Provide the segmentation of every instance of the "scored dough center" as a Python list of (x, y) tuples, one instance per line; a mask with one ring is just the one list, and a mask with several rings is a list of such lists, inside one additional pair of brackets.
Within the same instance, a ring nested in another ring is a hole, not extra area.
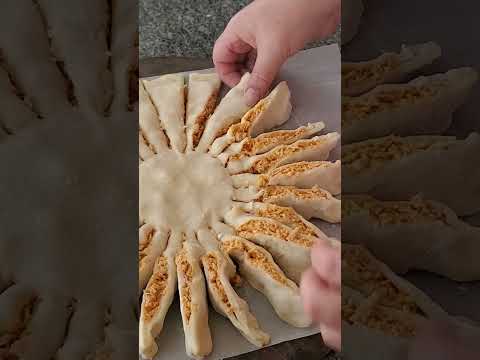
[(220, 161), (207, 154), (195, 152), (184, 154), (173, 151), (165, 151), (142, 163), (139, 169), (139, 192), (140, 218), (159, 229), (163, 228), (181, 230), (187, 232), (197, 231), (199, 228), (210, 225), (213, 221), (223, 218), (224, 214), (232, 208), (233, 186), (231, 177)]

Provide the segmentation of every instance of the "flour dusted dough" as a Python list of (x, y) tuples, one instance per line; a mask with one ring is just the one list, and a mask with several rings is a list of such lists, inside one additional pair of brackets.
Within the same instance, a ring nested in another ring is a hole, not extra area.
[(157, 111), (154, 106), (149, 95), (145, 89), (143, 82), (139, 81), (138, 83), (139, 89), (139, 125), (141, 133), (144, 139), (152, 148), (156, 152), (168, 149), (168, 142), (161, 124)]
[(189, 234), (176, 258), (181, 312), (183, 325), (185, 336), (186, 354), (193, 358), (203, 358), (212, 352), (212, 342), (208, 320), (208, 309), (205, 280), (201, 266), (201, 259), (205, 251), (198, 243), (193, 234)]
[(301, 189), (291, 186), (267, 186), (264, 190), (261, 196), (262, 201), (269, 203), (273, 203), (278, 205), (291, 207), (307, 219), (316, 218), (332, 223), (339, 223), (341, 220), (341, 201), (332, 196), (330, 193), (315, 186), (309, 189)]
[(297, 229), (285, 225), (280, 222), (270, 218), (256, 216), (246, 213), (236, 207), (226, 215), (226, 222), (235, 229), (235, 234), (267, 249), (272, 255), (278, 265), (280, 266), (287, 276), (298, 284), (301, 278), (301, 274), (311, 265), (310, 255), (310, 250), (313, 245), (318, 239), (313, 236), (306, 236)]
[(267, 175), (267, 184), (272, 185), (295, 186), (299, 188), (310, 188), (317, 186), (329, 192), (333, 195), (338, 195), (341, 191), (341, 162), (338, 160), (334, 162), (322, 161), (305, 162), (305, 161), (286, 165), (276, 168)]
[(357, 96), (370, 90), (381, 84), (390, 83), (394, 83), (402, 81), (411, 73), (431, 63), (441, 56), (441, 49), (434, 41), (421, 44), (413, 45), (409, 46), (403, 45), (399, 53), (387, 52), (372, 60), (357, 62), (342, 62), (342, 95), (349, 96)]
[(185, 111), (185, 100), (184, 77), (181, 75), (165, 75), (153, 80), (144, 80), (143, 82), (157, 110), (161, 122), (170, 140), (173, 149), (182, 153), (186, 146), (185, 121), (184, 123)]
[[(205, 154), (195, 152), (183, 155), (173, 151), (168, 151), (160, 154), (140, 165), (139, 175), (140, 187), (139, 199), (140, 203), (140, 217), (158, 228), (167, 227), (195, 231), (199, 228), (210, 223), (213, 218), (218, 218), (231, 208), (233, 188), (230, 177), (218, 161)], [(173, 213), (169, 207), (176, 205), (176, 209)], [(200, 177), (203, 181), (197, 181)]]
[(474, 281), (480, 279), (480, 267), (476, 258), (480, 252), (480, 229), (472, 226), (462, 221), (446, 206), (437, 202), (425, 200), (419, 197), (406, 201), (380, 201), (365, 195), (343, 197), (344, 210), (343, 219), (343, 240), (346, 242), (364, 245), (397, 273), (405, 273), (412, 269), (418, 269), (430, 271), (450, 278), (457, 281)]
[(212, 238), (212, 234), (205, 230), (200, 236), (206, 250), (206, 254), (202, 256), (202, 263), (206, 276), (209, 295), (212, 303), (216, 311), (229, 319), (232, 323), (242, 334), (245, 338), (253, 344), (259, 346), (266, 346), (270, 341), (270, 336), (261, 330), (257, 320), (251, 312), (247, 303), (237, 295), (230, 282), (235, 273), (235, 267), (232, 262), (219, 248), (219, 244), (216, 244)]
[(188, 96), (186, 110), (186, 123), (187, 149), (191, 151), (197, 146), (204, 129), (207, 121), (213, 112), (217, 104), (221, 83), (219, 76), (215, 73), (207, 74), (201, 74), (193, 73), (189, 75), (188, 88)]
[(327, 236), (315, 225), (304, 218), (291, 207), (286, 207), (273, 204), (258, 202), (252, 202), (250, 203), (237, 203), (236, 206), (246, 212), (256, 216), (269, 218), (277, 221), (294, 229), (299, 234), (309, 236), (317, 237), (324, 240)]
[(265, 173), (275, 168), (283, 165), (300, 161), (325, 160), (329, 157), (330, 152), (336, 145), (340, 136), (335, 132), (320, 136), (316, 136), (310, 139), (305, 139), (299, 140), (289, 145), (280, 145), (273, 149), (263, 154), (246, 157), (239, 156), (230, 158), (227, 167), (230, 174), (236, 174), (244, 172), (249, 172), (258, 174)]
[(144, 288), (149, 278), (151, 277), (155, 262), (158, 256), (163, 252), (167, 245), (168, 239), (170, 235), (168, 230), (162, 229), (157, 230), (152, 226), (148, 224), (145, 224), (139, 228), (139, 291), (141, 292)]
[(478, 77), (477, 71), (472, 68), (466, 67), (451, 70), (445, 73), (419, 77), (406, 84), (387, 84), (378, 86), (369, 92), (358, 97), (344, 97), (342, 101), (342, 136), (345, 143), (349, 143), (393, 134), (402, 135), (441, 134), (451, 125), (453, 112), (464, 103)]
[(197, 148), (197, 151), (202, 152), (207, 152), (210, 146), (215, 139), (225, 133), (231, 125), (240, 121), (243, 116), (250, 108), (246, 103), (244, 94), (246, 85), (250, 76), (250, 73), (245, 73), (240, 82), (225, 95), (217, 107), (212, 115), (207, 121), (204, 131)]
[(139, 325), (139, 350), (141, 355), (146, 358), (152, 358), (159, 351), (154, 338), (159, 335), (163, 328), (163, 324), (167, 313), (172, 303), (175, 292), (175, 287), (177, 283), (177, 273), (175, 261), (175, 257), (183, 239), (182, 234), (174, 232), (169, 236), (167, 248), (163, 254), (159, 254), (155, 257), (155, 261), (151, 276), (143, 295), (141, 306), (140, 320)]
[(281, 319), (294, 326), (299, 327), (307, 327), (311, 325), (311, 320), (304, 312), (299, 289), (295, 283), (286, 277), (283, 272), (274, 261), (269, 252), (258, 246), (240, 237), (231, 236), (222, 238), (222, 243), (221, 248), (239, 262), (240, 272), (249, 282), (253, 287), (264, 294), (268, 299)]
[(315, 123), (310, 123), (305, 126), (302, 126), (294, 130), (280, 130), (264, 133), (254, 138), (248, 137), (239, 142), (232, 144), (218, 156), (219, 160), (226, 164), (231, 156), (234, 156), (238, 158), (266, 153), (271, 150), (280, 145), (289, 145), (299, 140), (308, 138), (323, 130), (326, 125), (322, 122)]

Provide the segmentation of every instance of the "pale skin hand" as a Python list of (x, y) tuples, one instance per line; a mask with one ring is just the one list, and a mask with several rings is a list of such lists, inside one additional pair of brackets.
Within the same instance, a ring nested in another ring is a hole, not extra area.
[(301, 285), (301, 294), (304, 304), (305, 309), (312, 318), (314, 322), (320, 329), (325, 344), (336, 350), (340, 350), (341, 346), (341, 250), (340, 246), (333, 245), (323, 241), (315, 244), (311, 253), (312, 267), (303, 274)]
[(285, 61), (304, 47), (308, 42), (326, 37), (334, 32), (340, 20), (340, 0), (256, 0), (232, 17), (224, 31), (216, 41), (213, 52), (213, 60), (217, 71), (222, 80), (230, 87), (236, 86), (244, 72), (249, 71), (252, 75), (246, 89), (246, 97), (248, 105), (253, 105), (261, 98), (265, 96), (280, 68)]

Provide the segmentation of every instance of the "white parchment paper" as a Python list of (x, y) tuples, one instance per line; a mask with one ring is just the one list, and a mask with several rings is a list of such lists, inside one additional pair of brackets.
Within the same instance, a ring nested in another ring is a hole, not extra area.
[[(293, 113), (291, 118), (282, 128), (295, 128), (310, 122), (323, 121), (326, 125), (324, 132), (340, 131), (341, 107), (341, 75), (340, 52), (338, 46), (335, 44), (303, 51), (291, 58), (284, 66), (279, 74), (278, 81), (286, 80), (292, 94)], [(245, 282), (244, 286), (237, 290), (240, 296), (248, 302), (252, 311), (257, 318), (263, 330), (271, 335), (271, 345), (290, 340), (311, 335), (319, 332), (316, 328), (302, 329), (297, 329), (283, 322), (277, 317), (268, 301), (260, 293), (253, 289)], [(210, 307), (209, 319), (214, 347), (213, 351), (207, 360), (217, 360), (246, 353), (258, 349), (246, 340), (233, 326), (228, 320), (217, 313)], [(184, 336), (179, 308), (178, 298), (172, 305), (165, 320), (164, 329), (157, 340), (159, 352), (155, 360), (178, 360), (189, 359), (185, 353)], [(314, 222), (329, 236), (340, 238), (340, 226), (328, 224), (321, 221)], [(331, 160), (340, 159), (340, 144), (331, 154)]]

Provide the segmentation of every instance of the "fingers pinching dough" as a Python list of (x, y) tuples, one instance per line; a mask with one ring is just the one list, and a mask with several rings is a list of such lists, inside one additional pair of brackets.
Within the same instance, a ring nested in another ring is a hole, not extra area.
[(221, 83), (219, 76), (216, 73), (202, 74), (193, 73), (189, 75), (188, 92), (188, 97), (186, 109), (186, 123), (187, 149), (192, 150), (197, 146), (205, 127), (206, 122), (214, 110), (218, 99)]
[(210, 330), (208, 323), (208, 307), (205, 283), (205, 279), (201, 268), (200, 261), (201, 257), (204, 252), (203, 248), (197, 242), (193, 234), (189, 234), (176, 258), (181, 312), (185, 338), (186, 353), (193, 358), (202, 358), (211, 353), (213, 347)]
[(245, 338), (253, 344), (259, 347), (267, 345), (270, 341), (270, 336), (261, 330), (257, 320), (251, 312), (247, 303), (237, 295), (231, 284), (229, 279), (233, 277), (235, 273), (235, 268), (222, 252), (218, 250), (209, 250), (202, 258), (202, 263), (207, 279), (208, 290), (210, 295), (210, 299), (216, 311), (229, 319), (232, 323), (242, 334)]
[(242, 117), (250, 108), (246, 103), (244, 93), (250, 74), (246, 72), (243, 76), (240, 82), (227, 93), (222, 99), (214, 112), (207, 121), (204, 131), (197, 146), (196, 150), (202, 152), (207, 152), (210, 146), (215, 139), (225, 133), (231, 125), (240, 121)]
[(139, 291), (141, 292), (144, 288), (153, 270), (155, 261), (162, 253), (166, 248), (169, 236), (169, 232), (164, 229), (157, 230), (153, 226), (146, 224), (139, 228)]
[(228, 236), (223, 238), (221, 247), (223, 251), (234, 258), (239, 264), (241, 275), (248, 280), (251, 285), (266, 296), (281, 319), (293, 326), (300, 327), (308, 327), (311, 323), (311, 319), (305, 314), (300, 296), (300, 292), (298, 287), (294, 282), (287, 278), (283, 272), (274, 261), (271, 255), (265, 249), (237, 236)]
[(290, 186), (268, 186), (263, 189), (261, 200), (267, 203), (273, 203), (278, 205), (291, 207), (307, 219), (316, 218), (324, 220), (331, 223), (339, 223), (341, 220), (341, 201), (332, 196), (330, 193), (317, 187), (309, 189), (300, 189)]
[(269, 129), (279, 126), (289, 119), (292, 108), (290, 101), (290, 92), (286, 82), (280, 82), (267, 97), (261, 100), (243, 116), (240, 122), (231, 126), (228, 130), (226, 134), (216, 139), (211, 146), (210, 152), (213, 156), (218, 155), (229, 145), (235, 142), (239, 142), (247, 137), (255, 137), (260, 134)]
[(162, 331), (165, 318), (173, 300), (175, 292), (175, 287), (177, 283), (177, 271), (175, 261), (175, 254), (181, 243), (182, 239), (182, 235), (178, 232), (174, 231), (170, 236), (168, 246), (164, 253), (156, 258), (152, 274), (143, 293), (139, 326), (139, 352), (145, 358), (153, 358), (158, 351), (158, 347), (155, 341), (155, 339)]
[(226, 167), (231, 174), (236, 174), (244, 172), (259, 174), (266, 173), (275, 168), (283, 165), (300, 161), (315, 160), (325, 160), (329, 157), (330, 152), (336, 145), (340, 137), (338, 133), (334, 132), (308, 139), (299, 140), (292, 144), (288, 145), (281, 145), (264, 154), (247, 157), (237, 155), (231, 156)]
[(186, 145), (186, 139), (184, 118), (185, 114), (185, 94), (184, 79), (183, 75), (170, 74), (162, 76), (153, 80), (144, 80), (143, 82), (155, 106), (162, 125), (165, 130), (170, 142), (171, 147), (178, 152), (184, 152)]
[(275, 260), (283, 270), (287, 276), (298, 284), (302, 274), (311, 265), (310, 252), (311, 248), (318, 238), (302, 234), (300, 228), (292, 228), (277, 221), (269, 218), (254, 216), (241, 211), (237, 206), (225, 216), (226, 222), (234, 228), (237, 235), (253, 242), (263, 247), (271, 253)]
[(145, 89), (143, 82), (139, 80), (138, 84), (139, 88), (139, 126), (142, 134), (146, 141), (157, 154), (161, 150), (168, 150), (168, 141), (166, 137), (156, 110), (152, 103), (149, 95)]

